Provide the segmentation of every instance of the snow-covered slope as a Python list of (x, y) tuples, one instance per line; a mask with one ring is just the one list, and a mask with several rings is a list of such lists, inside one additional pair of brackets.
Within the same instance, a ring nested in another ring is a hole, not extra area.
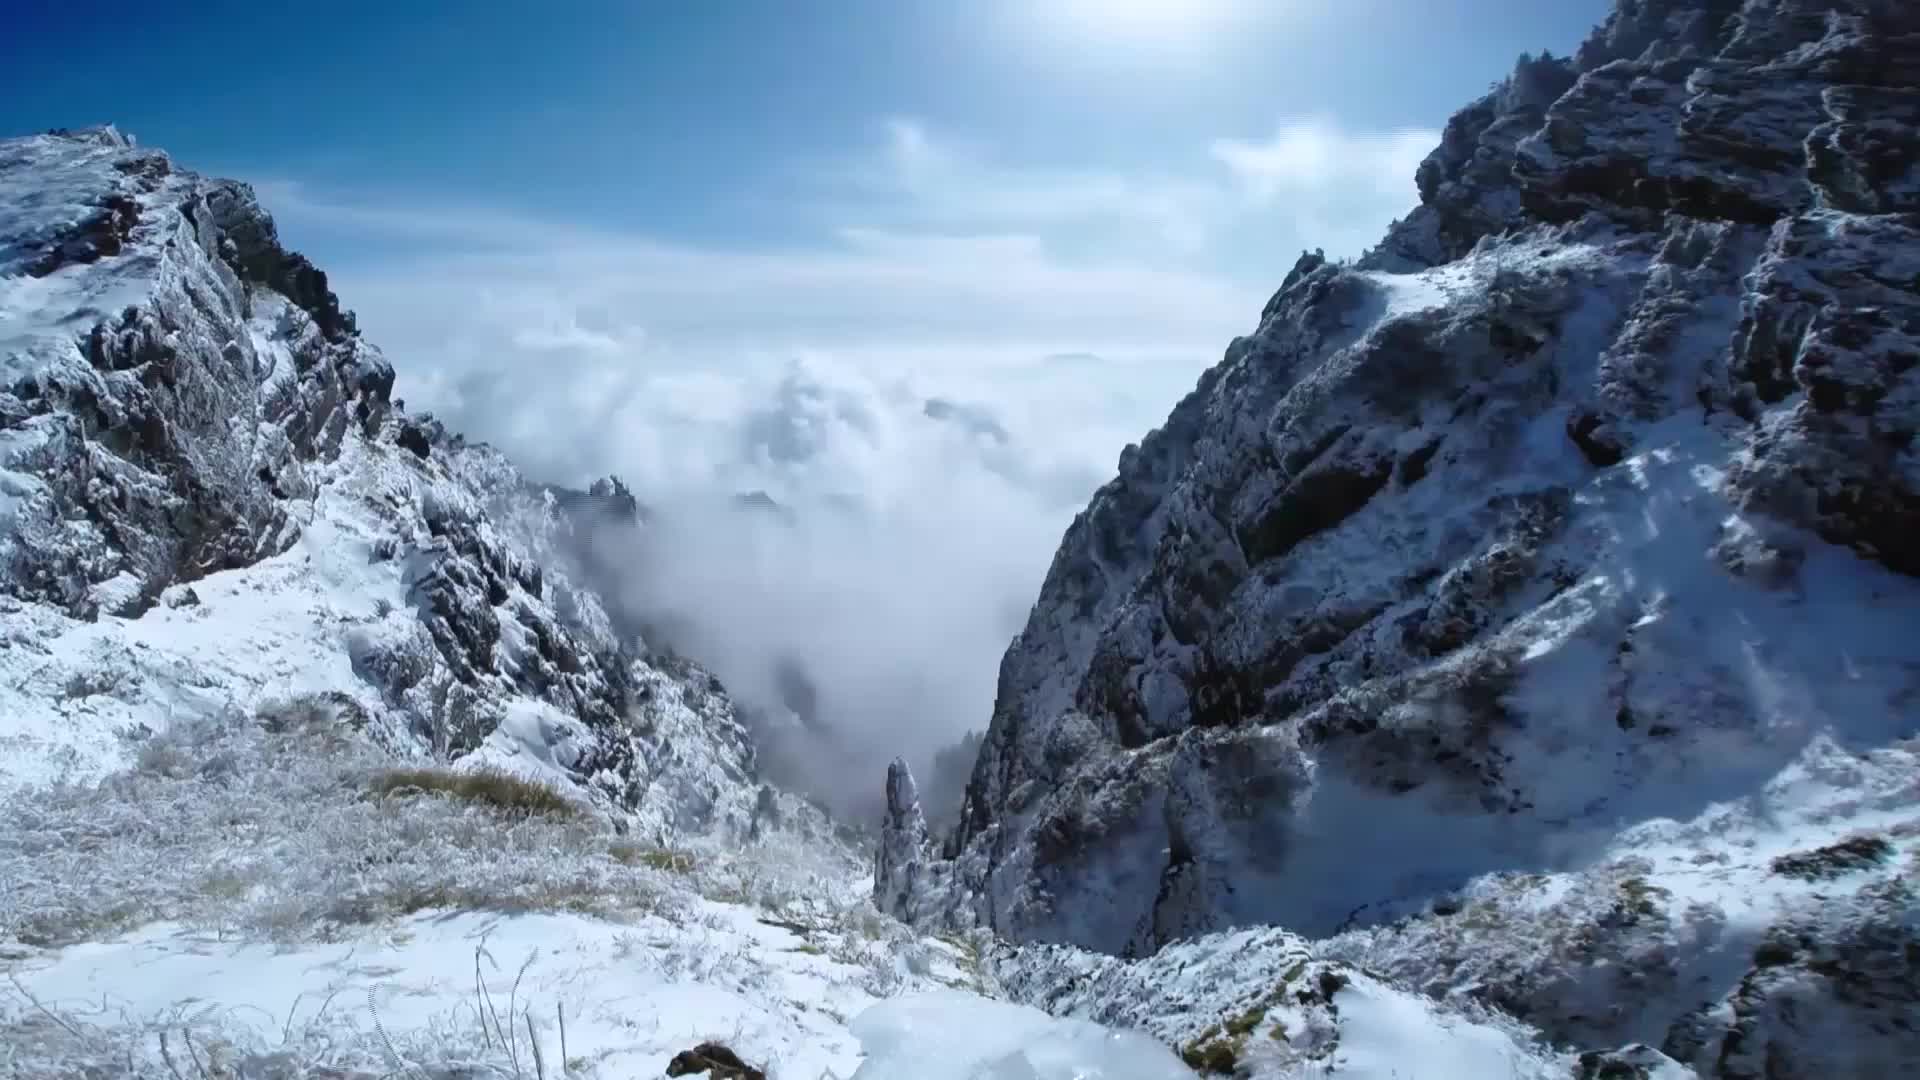
[(1506, 1009), (1569, 1049), (1645, 1042), (1711, 1076), (1892, 1076), (1920, 1061), (1920, 619), (1920, 158), (1920, 7), (1876, 0), (1624, 0), (1573, 59), (1524, 58), (1508, 81), (1456, 116), (1418, 176), (1424, 204), (1353, 266), (1304, 255), (1249, 334), (1137, 448), (1065, 536), (1027, 627), (1005, 655), (994, 713), (957, 831), (929, 841), (907, 777), (894, 775), (876, 897), (902, 917), (1132, 958), (1158, 972), (1173, 944), (1254, 925), (1303, 934), (1316, 961), (1345, 960), (1451, 1003)]

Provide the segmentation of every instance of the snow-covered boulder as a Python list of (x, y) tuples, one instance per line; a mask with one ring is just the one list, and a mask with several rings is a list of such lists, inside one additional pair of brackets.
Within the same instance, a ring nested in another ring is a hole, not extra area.
[[(989, 959), (996, 977), (1010, 997), (1043, 1008), (1050, 1014), (1150, 1033), (1176, 1049), (1187, 1066), (1204, 1075), (1269, 1078), (1313, 1077), (1382, 1078), (1417, 1076), (1427, 1080), (1477, 1080), (1494, 1077), (1546, 1080), (1574, 1076), (1583, 1065), (1582, 1056), (1546, 1048), (1523, 1022), (1470, 1002), (1442, 1004), (1345, 963), (1317, 957), (1310, 942), (1278, 928), (1207, 935), (1174, 943), (1152, 956), (1129, 961), (1063, 946), (1000, 946)], [(1676, 1080), (1687, 1072), (1654, 1050), (1621, 1050), (1588, 1054), (1587, 1060), (1602, 1064), (1610, 1054), (1639, 1059)]]

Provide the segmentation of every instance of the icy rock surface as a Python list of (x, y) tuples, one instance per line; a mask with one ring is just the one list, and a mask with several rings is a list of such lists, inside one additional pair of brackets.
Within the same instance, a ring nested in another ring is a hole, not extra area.
[(899, 914), (910, 921), (915, 914), (911, 906), (928, 891), (920, 879), (928, 863), (929, 832), (913, 777), (905, 761), (897, 759), (889, 768), (885, 793), (886, 814), (876, 846), (874, 896), (881, 909)]
[(752, 744), (718, 681), (689, 661), (655, 654), (608, 615), (578, 537), (606, 515), (638, 509), (615, 481), (578, 493), (528, 483), (503, 457), (391, 402), (393, 371), (307, 260), (283, 247), (248, 185), (198, 176), (107, 127), (0, 141), (0, 673), (0, 762), (10, 779), (82, 778), (124, 760), (135, 737), (186, 717), (324, 696), (400, 750), (525, 770), (584, 786), (649, 834), (750, 834), (777, 816), (820, 824), (810, 808), (758, 785)]
[(311, 496), (310, 470), (335, 458), (349, 434), (374, 434), (385, 420), (394, 373), (377, 351), (361, 343), (318, 270), (282, 248), (248, 187), (176, 171), (164, 154), (137, 149), (110, 128), (78, 134), (10, 140), (0, 147), (0, 434), (0, 590), (13, 597), (55, 604), (78, 617), (139, 614), (168, 586), (284, 551), (298, 531), (289, 525), (288, 502)]
[(1353, 266), (1303, 255), (1249, 333), (1137, 447), (1064, 537), (1028, 625), (1003, 658), (995, 710), (955, 831), (923, 842), (919, 814), (889, 800), (883, 904), (909, 918), (1134, 959), (1241, 926), (1282, 926), (1313, 943), (1314, 957), (1358, 965), (1444, 1001), (1497, 1006), (1564, 1047), (1629, 1059), (1635, 1044), (1713, 1076), (1892, 1076), (1920, 1058), (1920, 878), (1920, 445), (1920, 181), (1911, 131), (1920, 126), (1920, 7), (1872, 0), (1624, 0), (1573, 58), (1526, 58), (1497, 90), (1457, 114), (1418, 177), (1423, 204)]
[(1411, 1074), (1432, 1080), (1565, 1077), (1575, 1066), (1571, 1056), (1543, 1050), (1523, 1024), (1486, 1009), (1441, 1005), (1342, 963), (1315, 959), (1309, 942), (1278, 928), (1217, 934), (1174, 943), (1151, 957), (1131, 961), (1063, 946), (1001, 946), (991, 958), (996, 977), (1008, 995), (1056, 1014), (1149, 1033), (1178, 1048), (1184, 1062), (1201, 1073), (1239, 1076), (1385, 1078)]

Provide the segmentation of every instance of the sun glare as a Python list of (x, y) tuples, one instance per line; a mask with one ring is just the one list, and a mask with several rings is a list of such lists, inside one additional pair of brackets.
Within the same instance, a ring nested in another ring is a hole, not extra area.
[(1055, 39), (1067, 38), (1088, 46), (1166, 55), (1203, 51), (1237, 16), (1246, 13), (1249, 0), (1042, 0), (1022, 7), (1025, 16), (1035, 30)]

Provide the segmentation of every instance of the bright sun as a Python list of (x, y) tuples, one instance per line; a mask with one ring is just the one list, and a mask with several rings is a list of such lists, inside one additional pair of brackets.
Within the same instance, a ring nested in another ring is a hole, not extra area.
[(1035, 0), (1021, 6), (1025, 15), (1038, 30), (1053, 38), (1067, 37), (1089, 46), (1124, 49), (1149, 53), (1189, 53), (1205, 48), (1234, 17), (1246, 11), (1248, 0)]

